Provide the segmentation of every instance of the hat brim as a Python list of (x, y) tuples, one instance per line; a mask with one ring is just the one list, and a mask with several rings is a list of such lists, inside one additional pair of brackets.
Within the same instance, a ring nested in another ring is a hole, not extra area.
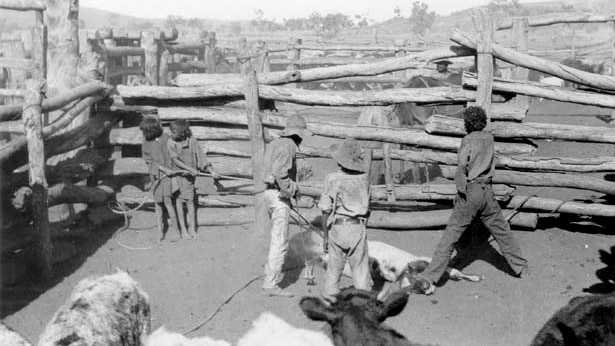
[(331, 155), (334, 160), (341, 166), (347, 169), (360, 172), (365, 174), (369, 169), (370, 162), (368, 161), (367, 156), (365, 152), (362, 153), (359, 159), (354, 159), (340, 153), (338, 150), (334, 150)]
[(309, 130), (304, 128), (286, 127), (288, 128), (284, 128), (280, 133), (280, 136), (288, 137), (294, 135), (296, 135), (302, 138), (304, 138), (311, 135), (313, 133)]

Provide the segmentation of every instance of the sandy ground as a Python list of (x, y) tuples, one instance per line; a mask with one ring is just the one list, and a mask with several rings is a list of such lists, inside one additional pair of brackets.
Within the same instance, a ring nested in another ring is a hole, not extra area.
[[(158, 236), (151, 211), (143, 211), (132, 217), (130, 229), (117, 233), (121, 225), (116, 223), (99, 230), (96, 239), (88, 244), (80, 244), (82, 254), (56, 268), (57, 279), (45, 288), (29, 282), (2, 289), (2, 316), (4, 322), (34, 342), (57, 308), (66, 300), (76, 283), (87, 276), (111, 273), (118, 268), (126, 270), (139, 282), (150, 297), (152, 306), (153, 329), (163, 325), (172, 330), (184, 332), (200, 324), (233, 292), (262, 274), (268, 243), (267, 237), (254, 234), (250, 225), (226, 227), (200, 227), (198, 240), (184, 240), (156, 245), (151, 244)], [(615, 242), (605, 229), (569, 224), (542, 223), (537, 231), (514, 231), (532, 268), (531, 277), (524, 279), (513, 278), (504, 271), (503, 260), (494, 244), (464, 271), (485, 276), (481, 283), (449, 282), (439, 288), (434, 296), (411, 295), (407, 307), (399, 316), (387, 320), (386, 324), (395, 328), (412, 341), (440, 345), (527, 345), (548, 318), (574, 296), (584, 294), (583, 289), (598, 282), (593, 272), (602, 267), (598, 253), (600, 249), (608, 250)], [(294, 325), (316, 330), (324, 329), (322, 324), (308, 320), (298, 308), (298, 296), (292, 299), (264, 297), (260, 292), (261, 278), (257, 280), (241, 291), (206, 324), (190, 335), (195, 336), (205, 335), (234, 342), (251, 327), (251, 323), (262, 311), (271, 311)], [(385, 241), (418, 255), (431, 255), (442, 231), (412, 231), (400, 232), (370, 230), (368, 239)], [(613, 155), (613, 146), (569, 143), (540, 142), (538, 156), (598, 156)], [(308, 286), (301, 270), (290, 270), (283, 284), (299, 296), (314, 295), (321, 289), (324, 279), (322, 268), (316, 267), (316, 286)], [(602, 126), (610, 126), (593, 116), (575, 116), (529, 115), (527, 121), (555, 122)], [(524, 192), (567, 199), (597, 197), (597, 194), (566, 189), (529, 189)], [(547, 109), (553, 112), (576, 111), (561, 105), (553, 104)], [(300, 263), (302, 258), (289, 258), (289, 264)], [(149, 249), (134, 250), (124, 247), (119, 243), (132, 247), (145, 247)], [(301, 230), (293, 225), (290, 234), (297, 235)], [(232, 219), (234, 210), (228, 209), (223, 211)]]

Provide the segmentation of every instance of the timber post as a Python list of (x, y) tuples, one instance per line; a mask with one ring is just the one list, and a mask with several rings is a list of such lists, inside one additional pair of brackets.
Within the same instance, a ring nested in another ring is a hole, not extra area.
[[(259, 92), (256, 71), (250, 58), (241, 63), (241, 68), (244, 80), (243, 83), (243, 88), (245, 99), (245, 107), (247, 115), (247, 121), (251, 145), (252, 166), (254, 183), (255, 225), (255, 232), (257, 236), (264, 236), (267, 234), (269, 221), (267, 208), (264, 199), (264, 164), (265, 151), (264, 128), (262, 122), (259, 103)], [(250, 56), (252, 52), (246, 51), (242, 52), (244, 56)]]
[[(615, 21), (611, 21), (610, 23), (611, 29), (611, 59), (610, 63), (611, 69), (611, 76), (615, 76)], [(611, 110), (611, 117), (610, 115), (611, 120), (611, 124), (615, 123), (615, 110)]]
[(140, 36), (140, 44), (144, 51), (143, 65), (144, 73), (146, 79), (150, 85), (158, 85), (159, 82), (158, 77), (158, 65), (157, 61), (158, 49), (158, 44), (155, 38), (155, 32), (150, 30), (148, 31), (142, 31)]
[(394, 180), (393, 177), (392, 163), (391, 154), (391, 143), (384, 143), (383, 146), (384, 168), (384, 175), (386, 187), (387, 197), (387, 202), (394, 202), (396, 201)]
[[(528, 51), (529, 39), (528, 35), (529, 31), (529, 22), (528, 18), (524, 17), (525, 18), (514, 18), (513, 21), (512, 34), (513, 46), (518, 52), (527, 53)], [(512, 78), (516, 80), (524, 81), (528, 81), (529, 73), (529, 69), (518, 66), (515, 66), (513, 70)], [(529, 97), (520, 95), (515, 98), (525, 105), (529, 105)]]
[(29, 172), (29, 184), (32, 191), (32, 213), (35, 232), (34, 259), (36, 268), (43, 280), (49, 280), (52, 276), (51, 260), (52, 252), (48, 214), (47, 183), (45, 175), (45, 159), (42, 126), (41, 104), (43, 99), (44, 79), (42, 80), (28, 80), (26, 83), (27, 89), (23, 111), (24, 129), (25, 136), (27, 140)]
[(492, 54), (492, 43), (494, 39), (495, 28), (492, 13), (487, 9), (482, 8), (475, 11), (473, 18), (474, 25), (478, 35), (476, 54), (477, 54), (477, 62), (478, 84), (476, 92), (476, 104), (484, 109), (487, 115), (487, 123), (486, 130), (489, 130), (491, 126), (490, 123), (491, 117), (490, 113), (492, 88), (494, 69), (494, 58)]
[[(291, 37), (289, 41), (289, 45), (287, 53), (287, 57), (291, 62), (287, 67), (287, 71), (293, 71), (299, 69), (299, 65), (293, 63), (294, 60), (299, 60), (301, 55), (301, 50), (295, 47), (302, 44), (302, 38), (295, 39)], [(297, 84), (291, 83), (286, 86), (293, 87), (297, 87)]]
[(212, 31), (208, 33), (207, 40), (206, 54), (207, 69), (208, 69), (207, 73), (215, 73), (216, 69), (215, 53), (216, 47), (216, 33)]

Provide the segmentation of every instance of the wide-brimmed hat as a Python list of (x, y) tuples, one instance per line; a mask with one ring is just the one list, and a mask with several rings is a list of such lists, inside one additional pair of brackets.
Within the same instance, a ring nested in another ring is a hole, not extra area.
[(347, 139), (342, 142), (331, 146), (331, 156), (339, 165), (347, 169), (364, 173), (368, 171), (370, 163), (366, 153), (362, 151), (361, 147), (358, 141), (350, 139)]
[(434, 64), (438, 65), (442, 64), (445, 65), (449, 65), (453, 63), (449, 60), (437, 60), (433, 62), (435, 63)]
[(291, 135), (296, 135), (302, 138), (304, 138), (312, 133), (307, 128), (306, 120), (302, 116), (298, 115), (291, 115), (287, 120), (286, 127), (281, 131), (280, 135), (286, 137), (293, 136)]

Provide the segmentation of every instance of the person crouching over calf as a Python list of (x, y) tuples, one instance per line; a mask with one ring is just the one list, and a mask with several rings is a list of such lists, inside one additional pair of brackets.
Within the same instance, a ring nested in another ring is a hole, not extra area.
[(340, 144), (332, 146), (331, 155), (341, 169), (325, 176), (323, 191), (318, 206), (322, 212), (322, 227), (324, 232), (323, 251), (328, 254), (327, 273), (322, 297), (332, 302), (340, 291), (339, 285), (345, 262), (348, 261), (351, 269), (354, 286), (358, 289), (370, 290), (372, 282), (370, 276), (366, 224), (366, 220), (369, 210), (369, 183), (367, 175), (371, 159), (362, 151), (358, 141), (346, 139)]
[(289, 230), (289, 220), (291, 206), (295, 205), (297, 194), (297, 176), (296, 153), (302, 140), (310, 134), (304, 118), (297, 115), (288, 118), (286, 126), (282, 131), (280, 137), (267, 145), (265, 156), (265, 185), (264, 198), (271, 221), (271, 239), (267, 263), (265, 267), (265, 276), (262, 290), (269, 296), (293, 297), (293, 294), (279, 287), (283, 277), (282, 269), (289, 244), (288, 234)]
[(501, 211), (493, 193), (492, 184), (495, 163), (494, 154), (494, 140), (492, 135), (484, 130), (487, 119), (485, 111), (479, 107), (468, 107), (464, 112), (464, 123), (467, 134), (462, 140), (458, 154), (458, 165), (455, 178), (457, 193), (454, 203), (454, 208), (447, 226), (427, 268), (418, 276), (421, 284), (420, 292), (426, 294), (432, 294), (435, 290), (434, 284), (440, 280), (448, 265), (455, 247), (461, 236), (468, 228), (474, 219), (480, 219), (499, 245), (500, 251), (517, 277), (524, 277), (529, 274), (527, 260), (523, 257), (521, 249)]

